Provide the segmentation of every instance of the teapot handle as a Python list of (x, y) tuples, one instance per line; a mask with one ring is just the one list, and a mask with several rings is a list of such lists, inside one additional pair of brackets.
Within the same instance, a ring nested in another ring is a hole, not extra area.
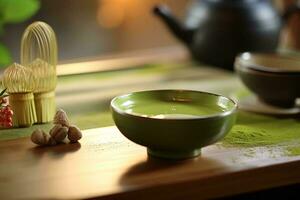
[(300, 3), (298, 0), (297, 2), (287, 7), (287, 8), (282, 16), (282, 18), (286, 21), (294, 14), (298, 12), (299, 14), (300, 12)]

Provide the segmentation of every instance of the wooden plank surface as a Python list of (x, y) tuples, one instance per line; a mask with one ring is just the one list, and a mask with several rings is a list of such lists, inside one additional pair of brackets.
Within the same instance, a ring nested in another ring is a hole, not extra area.
[(115, 127), (84, 130), (84, 136), (80, 143), (60, 145), (53, 147), (37, 147), (30, 142), (29, 138), (25, 138), (0, 142), (0, 199), (79, 199), (86, 198), (117, 199), (200, 199), (224, 196), (300, 182), (300, 157), (287, 157), (280, 153), (280, 146), (274, 146), (272, 151), (265, 151), (263, 147), (256, 147), (253, 156), (247, 156), (243, 149), (226, 148), (219, 144), (214, 145), (204, 148), (200, 157), (184, 161), (165, 161), (148, 157), (145, 148), (131, 142), (121, 135)]

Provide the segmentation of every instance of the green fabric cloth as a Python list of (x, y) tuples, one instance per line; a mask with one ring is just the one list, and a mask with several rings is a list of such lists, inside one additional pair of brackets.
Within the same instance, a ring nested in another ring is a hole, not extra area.
[[(82, 130), (86, 129), (110, 126), (114, 124), (109, 111), (104, 111), (102, 112), (94, 112), (96, 113), (89, 112), (78, 114), (73, 115), (69, 113), (69, 118), (72, 123), (77, 125)], [(34, 129), (40, 128), (47, 132), (53, 127), (53, 124), (49, 123), (47, 124), (39, 124), (26, 128), (18, 128), (4, 129), (0, 130), (0, 140), (14, 139), (24, 137), (30, 136)]]

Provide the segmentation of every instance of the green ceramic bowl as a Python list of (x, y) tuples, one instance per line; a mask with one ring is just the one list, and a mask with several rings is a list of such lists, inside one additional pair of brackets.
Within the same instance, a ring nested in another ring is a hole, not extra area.
[(201, 152), (201, 148), (208, 145), (216, 142), (223, 138), (230, 130), (235, 123), (237, 106), (233, 100), (219, 95), (204, 92), (181, 90), (155, 90), (147, 91), (137, 92), (116, 97), (111, 101), (112, 114), (116, 125), (122, 134), (133, 142), (147, 147), (148, 154), (158, 157), (174, 159), (183, 159), (198, 156)]

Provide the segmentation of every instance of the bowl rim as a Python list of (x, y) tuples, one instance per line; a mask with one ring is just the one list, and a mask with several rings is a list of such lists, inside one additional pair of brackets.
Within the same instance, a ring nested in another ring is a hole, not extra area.
[(263, 65), (252, 62), (251, 61), (247, 63), (246, 63), (242, 61), (247, 61), (242, 57), (245, 57), (247, 55), (254, 56), (258, 56), (275, 57), (279, 59), (288, 59), (292, 61), (296, 61), (300, 63), (300, 59), (295, 57), (296, 56), (290, 56), (285, 54), (275, 53), (262, 53), (246, 52), (242, 52), (237, 55), (235, 59), (235, 66), (238, 62), (240, 66), (246, 69), (252, 70), (258, 72), (275, 75), (300, 75), (300, 68), (299, 66), (299, 70), (294, 70), (290, 69), (290, 70), (279, 68), (275, 68), (263, 66)]
[(243, 72), (249, 74), (255, 75), (259, 75), (268, 77), (285, 78), (297, 77), (300, 75), (300, 71), (299, 73), (294, 72), (292, 73), (277, 73), (265, 71), (256, 70), (252, 68), (248, 67), (242, 66), (242, 64), (236, 60), (235, 59), (234, 66), (234, 70), (237, 72)]
[[(238, 107), (238, 103), (234, 100), (231, 98), (219, 94), (208, 92), (195, 90), (177, 89), (158, 89), (156, 90), (145, 90), (134, 92), (129, 93), (121, 95), (119, 95), (113, 98), (110, 103), (110, 107), (116, 112), (122, 115), (138, 118), (142, 118), (144, 119), (162, 121), (162, 120), (167, 121), (184, 121), (195, 120), (206, 119), (219, 118), (223, 117), (228, 116), (236, 112), (237, 112)], [(200, 116), (196, 116), (192, 118), (157, 118), (145, 116), (142, 115), (137, 113), (129, 113), (121, 109), (114, 105), (114, 102), (119, 98), (133, 94), (139, 93), (150, 92), (173, 92), (175, 91), (192, 92), (205, 94), (207, 95), (211, 95), (224, 98), (233, 103), (233, 108), (227, 111), (209, 115)]]

